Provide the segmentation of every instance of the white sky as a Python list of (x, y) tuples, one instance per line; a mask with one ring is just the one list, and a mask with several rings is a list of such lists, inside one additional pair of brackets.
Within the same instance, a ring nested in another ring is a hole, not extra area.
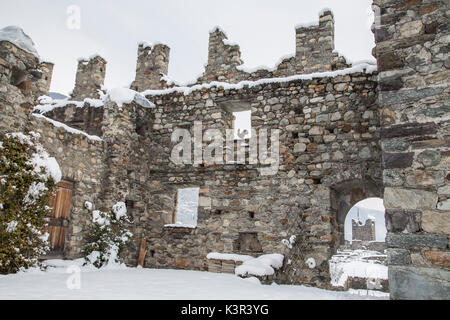
[(235, 139), (238, 139), (238, 133), (240, 129), (241, 135), (246, 129), (248, 133), (245, 137), (247, 139), (251, 138), (251, 111), (243, 111), (241, 112), (234, 112), (233, 114), (236, 118), (234, 124), (234, 135)]
[[(374, 46), (374, 38), (370, 30), (371, 18), (369, 8), (372, 0), (247, 0), (243, 1), (225, 0), (130, 0), (124, 1), (90, 0), (1, 0), (0, 5), (0, 28), (10, 25), (20, 26), (34, 41), (41, 58), (55, 63), (54, 75), (51, 90), (65, 94), (73, 89), (78, 58), (98, 53), (108, 61), (105, 87), (128, 86), (134, 80), (138, 42), (143, 41), (153, 42), (160, 41), (172, 47), (169, 68), (169, 76), (176, 81), (185, 82), (192, 81), (202, 72), (207, 61), (208, 36), (211, 29), (218, 24), (223, 28), (231, 41), (239, 43), (246, 68), (264, 65), (272, 67), (281, 57), (295, 52), (295, 24), (318, 20), (318, 12), (324, 8), (330, 8), (334, 12), (336, 28), (335, 34), (337, 50), (351, 61), (373, 59), (370, 52)], [(71, 31), (67, 26), (68, 15), (67, 8), (71, 5), (77, 5), (81, 10), (81, 29)]]

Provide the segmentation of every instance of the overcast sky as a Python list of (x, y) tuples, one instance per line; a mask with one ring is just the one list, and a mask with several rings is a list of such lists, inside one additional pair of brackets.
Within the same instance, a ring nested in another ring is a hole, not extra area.
[[(105, 87), (128, 86), (134, 80), (138, 41), (163, 42), (171, 47), (169, 70), (169, 77), (180, 82), (190, 82), (203, 72), (207, 57), (209, 31), (216, 25), (221, 26), (231, 41), (239, 43), (245, 67), (254, 67), (262, 65), (273, 67), (280, 57), (295, 53), (295, 25), (318, 20), (318, 13), (324, 8), (331, 8), (334, 14), (336, 27), (335, 34), (337, 50), (351, 61), (373, 59), (370, 52), (374, 46), (374, 39), (371, 31), (370, 0), (220, 0), (129, 0), (125, 1), (89, 0), (0, 0), (0, 28), (10, 25), (20, 26), (33, 40), (42, 59), (54, 62), (55, 66), (51, 90), (65, 94), (73, 89), (78, 58), (98, 53), (108, 61)], [(79, 29), (70, 29), (67, 23), (72, 16), (66, 13), (71, 4), (80, 7), (81, 24)]]

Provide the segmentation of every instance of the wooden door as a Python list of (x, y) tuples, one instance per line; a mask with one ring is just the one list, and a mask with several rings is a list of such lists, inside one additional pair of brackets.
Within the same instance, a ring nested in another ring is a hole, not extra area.
[(62, 181), (57, 184), (57, 189), (56, 196), (51, 199), (52, 215), (49, 217), (48, 222), (47, 232), (50, 234), (49, 238), (51, 253), (63, 253), (65, 238), (69, 223), (69, 214), (73, 187), (73, 183), (68, 181)]

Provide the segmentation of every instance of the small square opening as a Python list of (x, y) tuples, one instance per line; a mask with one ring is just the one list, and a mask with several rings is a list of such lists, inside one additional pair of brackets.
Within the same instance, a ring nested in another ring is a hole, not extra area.
[(195, 187), (193, 188), (182, 188), (178, 189), (177, 196), (176, 210), (174, 219), (173, 223), (178, 226), (183, 226), (192, 228), (197, 226), (197, 222), (199, 201), (199, 192), (200, 188)]
[(239, 140), (250, 139), (251, 137), (251, 110), (247, 110), (245, 111), (233, 112), (233, 120), (234, 138), (235, 140)]

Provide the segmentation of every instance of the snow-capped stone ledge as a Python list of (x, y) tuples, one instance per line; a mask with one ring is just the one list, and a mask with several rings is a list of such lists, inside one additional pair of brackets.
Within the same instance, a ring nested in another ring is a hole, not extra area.
[(0, 30), (0, 42), (7, 41), (12, 43), (21, 49), (27, 52), (32, 54), (38, 58), (39, 56), (37, 51), (34, 46), (34, 42), (32, 40), (20, 27), (16, 26), (8, 26)]
[(315, 78), (335, 78), (335, 77), (347, 75), (355, 73), (362, 73), (371, 74), (377, 71), (377, 65), (366, 62), (353, 66), (352, 67), (340, 70), (325, 72), (320, 72), (308, 74), (296, 75), (287, 77), (271, 78), (266, 78), (254, 81), (244, 81), (234, 84), (224, 82), (212, 81), (214, 82), (200, 84), (188, 87), (175, 87), (167, 89), (157, 90), (147, 90), (140, 93), (146, 97), (149, 96), (158, 96), (177, 92), (182, 93), (186, 96), (197, 90), (208, 89), (215, 87), (221, 87), (227, 90), (239, 90), (245, 87), (251, 88), (259, 85), (275, 83), (283, 83), (300, 80), (311, 80)]
[(88, 104), (92, 107), (102, 107), (109, 101), (115, 102), (119, 108), (123, 108), (123, 104), (128, 104), (134, 101), (139, 105), (145, 108), (153, 108), (156, 106), (151, 102), (142, 94), (133, 90), (126, 88), (114, 88), (107, 91), (106, 95), (99, 89), (100, 99), (86, 98), (82, 101), (77, 101), (66, 99), (54, 99), (49, 96), (42, 96), (38, 98), (40, 104), (34, 107), (34, 111), (44, 114), (52, 111), (56, 108), (62, 108), (69, 105), (73, 105), (78, 108), (81, 108)]
[(65, 107), (69, 105), (73, 105), (78, 108), (82, 108), (87, 103), (93, 107), (100, 107), (104, 106), (104, 101), (101, 99), (95, 99), (87, 98), (82, 101), (76, 101), (65, 99), (54, 99), (49, 96), (42, 96), (38, 98), (40, 104), (34, 107), (34, 111), (36, 111), (42, 114), (52, 111), (56, 108), (61, 108)]
[(128, 104), (133, 101), (145, 108), (154, 108), (155, 106), (153, 103), (146, 99), (146, 97), (142, 94), (133, 90), (126, 88), (114, 88), (109, 91), (105, 98), (105, 102), (109, 101), (113, 101), (117, 104), (119, 108), (122, 108), (123, 104)]
[(66, 131), (73, 134), (79, 134), (84, 136), (93, 141), (103, 141), (103, 139), (97, 136), (87, 134), (87, 133), (77, 129), (67, 126), (67, 125), (44, 116), (43, 115), (34, 113), (33, 116), (37, 118), (42, 119), (46, 121), (51, 123), (54, 127), (62, 128)]

